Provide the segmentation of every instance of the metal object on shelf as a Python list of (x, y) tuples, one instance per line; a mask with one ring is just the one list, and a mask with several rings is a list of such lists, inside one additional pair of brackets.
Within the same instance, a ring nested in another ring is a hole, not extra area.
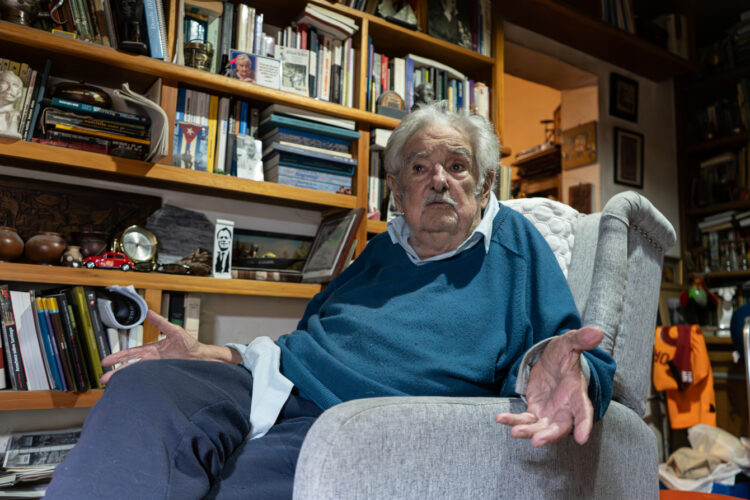
[(185, 65), (198, 69), (206, 71), (210, 71), (210, 69), (214, 53), (213, 45), (209, 42), (195, 41), (191, 41), (184, 44), (184, 53)]

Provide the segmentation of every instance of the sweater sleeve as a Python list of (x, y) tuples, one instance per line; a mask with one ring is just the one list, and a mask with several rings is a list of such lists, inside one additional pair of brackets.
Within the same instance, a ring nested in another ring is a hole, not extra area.
[[(528, 370), (538, 358), (550, 338), (581, 327), (581, 321), (566, 280), (554, 255), (541, 235), (534, 229), (531, 233), (525, 252), (527, 265), (526, 282), (527, 282), (525, 311), (528, 319), (528, 330), (523, 340), (525, 347), (524, 353), (515, 362), (502, 386), (501, 395), (519, 394), (521, 390), (525, 392)], [(582, 366), (584, 373), (588, 372), (588, 394), (594, 408), (595, 420), (601, 419), (606, 411), (611, 398), (615, 364), (614, 360), (601, 349), (597, 348), (583, 353)], [(525, 366), (521, 366), (525, 358)]]

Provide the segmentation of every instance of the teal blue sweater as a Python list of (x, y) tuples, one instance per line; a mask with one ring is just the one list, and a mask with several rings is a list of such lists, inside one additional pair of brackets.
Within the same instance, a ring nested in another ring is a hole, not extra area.
[[(493, 223), (491, 244), (488, 254), (482, 242), (454, 257), (417, 266), (411, 262), (401, 246), (392, 242), (386, 233), (373, 237), (362, 254), (323, 291), (312, 299), (295, 331), (278, 339), (282, 373), (294, 383), (301, 395), (324, 409), (347, 400), (369, 397), (403, 395), (483, 396), (512, 396), (521, 359), (532, 344), (582, 325), (566, 281), (555, 258), (542, 236), (522, 215), (502, 205)], [(611, 396), (614, 367), (612, 358), (599, 349), (585, 353), (591, 369), (589, 392), (597, 419), (604, 415)]]

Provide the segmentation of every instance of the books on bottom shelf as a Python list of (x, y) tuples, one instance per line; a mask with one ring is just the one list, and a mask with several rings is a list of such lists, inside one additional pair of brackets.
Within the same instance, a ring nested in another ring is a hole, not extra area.
[[(60, 390), (80, 392), (103, 386), (99, 381), (102, 374), (112, 368), (102, 367), (101, 360), (106, 356), (123, 348), (142, 344), (142, 325), (130, 324), (127, 332), (113, 332), (115, 313), (108, 315), (104, 313), (113, 301), (130, 300), (128, 307), (137, 307), (141, 312), (138, 321), (145, 315), (145, 300), (124, 299), (125, 291), (112, 289), (127, 287), (109, 287), (106, 300), (103, 296), (104, 291), (92, 287), (74, 286), (37, 294), (32, 291), (9, 290), (8, 285), (0, 285), (0, 303), (2, 335), (2, 352), (10, 384), (5, 384), (15, 390)], [(135, 290), (127, 286), (134, 296)]]
[[(200, 322), (200, 313), (201, 295), (192, 293), (178, 292), (162, 292), (161, 315), (166, 318), (172, 323), (176, 324), (184, 328), (193, 338), (198, 339)], [(164, 337), (160, 335), (160, 339)]]

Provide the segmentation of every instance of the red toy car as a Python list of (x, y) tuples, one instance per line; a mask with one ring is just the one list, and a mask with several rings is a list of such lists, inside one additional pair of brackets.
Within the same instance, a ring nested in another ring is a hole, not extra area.
[(105, 252), (99, 255), (86, 257), (83, 261), (83, 265), (89, 269), (98, 268), (119, 268), (124, 271), (128, 271), (132, 269), (134, 264), (128, 257), (121, 253), (115, 252)]

